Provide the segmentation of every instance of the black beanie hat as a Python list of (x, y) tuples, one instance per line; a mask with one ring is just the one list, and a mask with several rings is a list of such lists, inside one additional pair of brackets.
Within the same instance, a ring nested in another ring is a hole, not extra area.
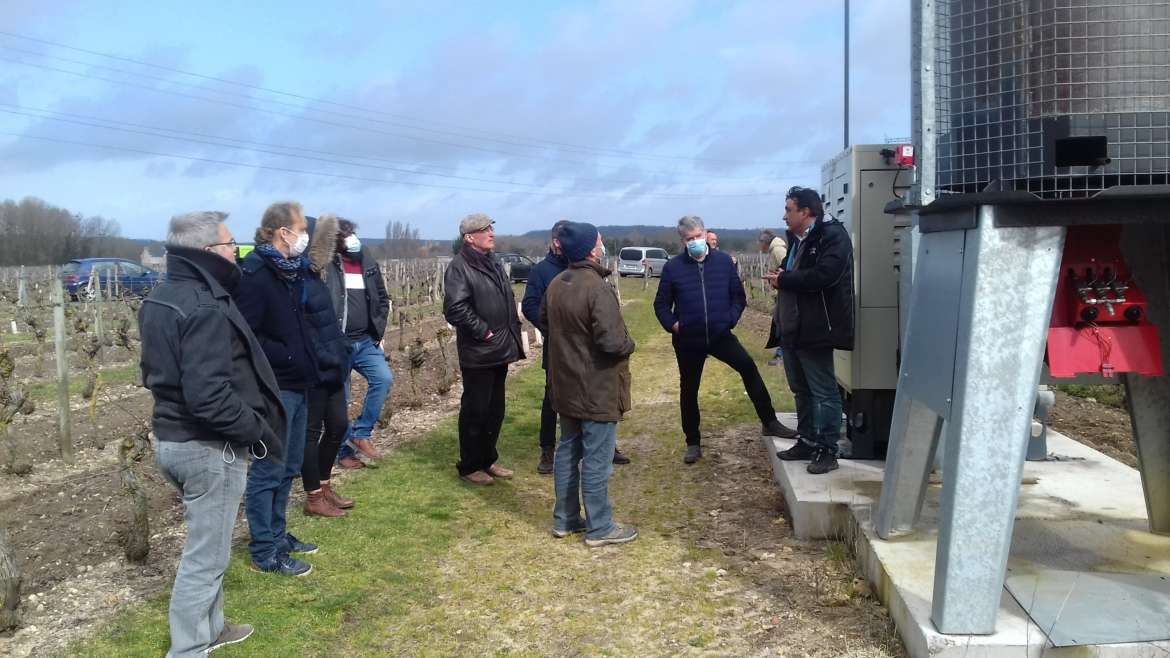
[(598, 234), (597, 228), (590, 223), (578, 222), (568, 222), (563, 228), (559, 238), (564, 256), (570, 263), (584, 260), (593, 250), (596, 245)]

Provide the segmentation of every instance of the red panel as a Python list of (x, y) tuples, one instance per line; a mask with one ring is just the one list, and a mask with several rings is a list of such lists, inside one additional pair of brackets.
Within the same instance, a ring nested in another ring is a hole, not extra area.
[(1163, 370), (1157, 328), (1149, 324), (1129, 326), (1099, 326), (1094, 334), (1093, 328), (1053, 327), (1048, 330), (1047, 358), (1050, 372), (1054, 378), (1070, 378), (1083, 373), (1112, 375), (1121, 372), (1130, 372), (1146, 376), (1163, 376)]

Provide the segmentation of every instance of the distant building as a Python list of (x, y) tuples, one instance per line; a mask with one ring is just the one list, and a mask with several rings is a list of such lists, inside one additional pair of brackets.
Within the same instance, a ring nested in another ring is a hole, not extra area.
[(151, 245), (144, 248), (141, 254), (141, 264), (146, 267), (156, 271), (164, 271), (166, 263), (165, 250), (164, 245)]

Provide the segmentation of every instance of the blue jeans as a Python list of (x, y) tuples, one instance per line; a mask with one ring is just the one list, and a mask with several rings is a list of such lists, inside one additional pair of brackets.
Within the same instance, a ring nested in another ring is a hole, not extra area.
[(842, 404), (834, 370), (833, 348), (817, 348), (813, 349), (788, 349), (783, 362), (789, 387), (794, 396), (798, 418), (798, 431), (803, 442), (815, 449), (828, 450), (834, 457), (839, 453), (838, 442), (840, 437)]
[[(351, 426), (345, 443), (339, 453), (339, 458), (353, 455), (353, 447), (348, 441), (358, 439), (369, 439), (387, 400), (393, 383), (393, 375), (385, 359), (385, 353), (368, 336), (353, 343), (351, 371), (355, 370), (367, 380), (368, 386), (361, 413)], [(345, 387), (348, 402), (350, 387), (350, 378), (347, 372)]]
[(307, 395), (302, 391), (282, 391), (280, 397), (288, 418), (288, 432), (286, 438), (286, 461), (282, 463), (269, 459), (254, 461), (248, 472), (245, 500), (245, 507), (251, 535), (249, 550), (255, 563), (265, 562), (288, 551), (286, 525), (287, 505), (294, 479), (300, 475), (304, 454), (308, 406)]
[(168, 658), (202, 656), (224, 628), (224, 602), (223, 577), (229, 563), (232, 535), (247, 477), (248, 459), (246, 448), (236, 453), (225, 451), (224, 443), (193, 441), (178, 443), (159, 440), (156, 458), (161, 473), (181, 494), (187, 528), (187, 535), (176, 575), (168, 614), (171, 642)]
[[(608, 497), (608, 482), (613, 470), (613, 454), (615, 445), (617, 423), (572, 419), (561, 416), (561, 441), (556, 449), (554, 463), (555, 499), (553, 528), (564, 531), (585, 529), (587, 539), (598, 539), (610, 533), (614, 528), (611, 502)], [(585, 520), (581, 520), (582, 502), (584, 506)]]

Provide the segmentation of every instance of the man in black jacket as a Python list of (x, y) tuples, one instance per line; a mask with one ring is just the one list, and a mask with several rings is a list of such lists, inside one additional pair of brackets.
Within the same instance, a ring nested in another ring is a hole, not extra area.
[(789, 247), (785, 270), (768, 275), (779, 291), (774, 324), (781, 336), (769, 342), (769, 348), (777, 342), (785, 348), (784, 367), (797, 407), (799, 440), (793, 447), (777, 454), (783, 460), (812, 460), (806, 469), (813, 474), (823, 474), (836, 469), (841, 423), (842, 405), (834, 370), (833, 350), (852, 350), (854, 325), (853, 272), (853, 254), (850, 236), (838, 220), (824, 217), (822, 202), (816, 191), (793, 186), (787, 194), (785, 209)]
[(514, 472), (495, 463), (498, 458), (496, 447), (505, 412), (505, 384), (508, 365), (524, 357), (520, 336), (520, 325), (510, 281), (493, 252), (495, 246), (493, 220), (485, 214), (473, 214), (464, 218), (459, 227), (464, 246), (450, 263), (444, 275), (444, 317), (456, 330), (458, 351), (464, 386), (459, 417), (460, 462), (456, 465), (462, 480), (478, 485), (491, 485), (496, 478), (509, 480)]
[[(546, 345), (542, 353), (542, 366), (547, 372), (548, 338), (548, 329), (541, 320), (540, 309), (546, 291), (551, 282), (569, 266), (562, 252), (560, 233), (570, 222), (566, 220), (560, 220), (553, 225), (550, 235), (549, 251), (544, 259), (532, 268), (527, 279), (525, 291), (521, 304), (523, 315), (540, 331)], [(546, 382), (542, 406), (539, 436), (541, 455), (537, 469), (540, 474), (551, 475), (553, 471), (556, 436), (557, 414), (551, 405), (550, 392), (546, 371)], [(630, 460), (615, 445), (613, 459), (613, 464), (629, 464)]]
[(198, 212), (172, 218), (167, 241), (167, 279), (148, 296), (139, 313), (142, 380), (155, 399), (152, 420), (160, 471), (182, 494), (188, 533), (177, 572), (169, 610), (171, 641), (169, 656), (193, 656), (246, 639), (253, 632), (249, 625), (225, 624), (223, 613), (223, 577), (229, 561), (232, 533), (245, 488), (250, 452), (256, 460), (277, 461), (283, 460), (286, 419), (274, 374), (255, 336), (231, 299), (241, 277), (235, 262), (235, 243), (219, 212)]

